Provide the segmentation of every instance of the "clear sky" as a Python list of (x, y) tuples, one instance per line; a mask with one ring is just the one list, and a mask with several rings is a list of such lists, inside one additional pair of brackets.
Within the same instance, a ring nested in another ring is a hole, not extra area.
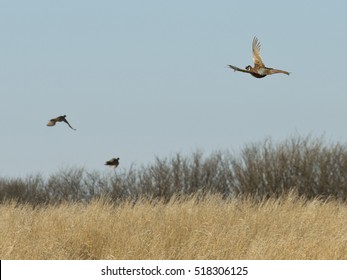
[[(21, 177), (38, 173), (49, 175), (63, 168), (79, 167), (108, 173), (104, 162), (115, 156), (120, 157), (120, 170), (127, 170), (131, 165), (140, 166), (150, 164), (156, 157), (163, 158), (179, 153), (189, 155), (198, 149), (207, 155), (218, 150), (236, 152), (247, 143), (262, 141), (267, 137), (280, 141), (294, 135), (324, 135), (330, 141), (347, 142), (347, 80), (345, 68), (347, 64), (347, 1), (219, 1), (187, 0), (165, 1), (155, 0), (141, 1), (36, 0), (28, 1), (0, 1), (0, 129), (0, 176)], [(290, 76), (280, 74), (257, 79), (247, 74), (231, 71), (226, 65), (231, 64), (243, 68), (252, 62), (251, 44), (254, 36), (258, 37), (262, 45), (261, 54), (266, 66), (282, 69), (291, 72)], [(49, 119), (64, 114), (76, 131), (72, 130), (61, 122), (54, 127), (45, 126)]]

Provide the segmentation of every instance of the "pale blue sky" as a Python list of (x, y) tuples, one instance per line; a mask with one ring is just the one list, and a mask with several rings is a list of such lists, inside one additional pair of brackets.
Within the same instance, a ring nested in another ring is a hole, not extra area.
[[(1, 115), (0, 176), (16, 177), (39, 173), (49, 175), (63, 168), (80, 167), (109, 173), (103, 162), (115, 156), (120, 156), (120, 170), (127, 170), (131, 165), (140, 166), (153, 162), (155, 157), (170, 157), (176, 153), (187, 155), (198, 149), (207, 155), (217, 150), (238, 151), (243, 145), (270, 137), (277, 142), (293, 135), (324, 135), (330, 141), (347, 142), (347, 80), (344, 68), (347, 63), (347, 1), (264, 1), (253, 3), (249, 1), (158, 1), (106, 1), (67, 0), (0, 1), (0, 77)], [(262, 58), (267, 66), (289, 71), (292, 75), (275, 75), (260, 79), (228, 69), (227, 63), (242, 67), (252, 63), (251, 42), (255, 35), (260, 39)], [(48, 119), (64, 114), (76, 131), (63, 124), (46, 127)]]

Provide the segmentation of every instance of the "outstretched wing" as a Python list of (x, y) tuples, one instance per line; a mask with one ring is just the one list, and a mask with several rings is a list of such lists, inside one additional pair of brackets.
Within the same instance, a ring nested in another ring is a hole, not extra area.
[(227, 65), (235, 71), (238, 71), (247, 73), (251, 73), (251, 72), (245, 69), (242, 69), (232, 65)]
[(265, 66), (260, 55), (260, 48), (261, 46), (259, 41), (257, 37), (254, 37), (252, 44), (253, 57), (254, 67), (265, 67)]
[(54, 126), (56, 123), (55, 119), (51, 119), (47, 124), (47, 126)]
[(63, 121), (68, 124), (68, 125), (71, 129), (76, 130), (76, 129), (71, 126), (68, 121), (64, 118)]
[(105, 164), (105, 165), (117, 167), (119, 165), (119, 161), (117, 159), (113, 158), (112, 159), (107, 161)]

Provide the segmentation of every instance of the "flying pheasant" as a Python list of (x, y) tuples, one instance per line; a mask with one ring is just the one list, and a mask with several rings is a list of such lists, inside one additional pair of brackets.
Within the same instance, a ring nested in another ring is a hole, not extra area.
[(71, 129), (76, 130), (76, 129), (72, 127), (66, 119), (66, 115), (62, 115), (64, 116), (60, 116), (50, 120), (47, 124), (47, 126), (53, 126), (58, 122), (65, 122)]
[(119, 157), (117, 158), (112, 158), (112, 159), (107, 161), (105, 164), (105, 165), (110, 166), (116, 168), (119, 164)]
[(255, 67), (251, 67), (251, 65), (246, 66), (245, 69), (241, 69), (237, 67), (232, 65), (227, 65), (231, 68), (235, 70), (233, 71), (238, 71), (251, 74), (253, 76), (257, 78), (262, 78), (268, 75), (279, 73), (283, 73), (284, 74), (289, 75), (290, 73), (286, 71), (267, 67), (264, 64), (260, 55), (260, 48), (261, 46), (259, 40), (255, 36), (252, 43), (253, 58), (254, 66)]

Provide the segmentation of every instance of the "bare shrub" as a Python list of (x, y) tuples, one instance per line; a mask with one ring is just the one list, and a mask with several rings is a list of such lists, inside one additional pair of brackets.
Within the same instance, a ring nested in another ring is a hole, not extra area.
[(84, 169), (74, 169), (62, 170), (56, 174), (52, 175), (48, 180), (47, 185), (47, 190), (52, 201), (58, 202), (67, 201), (72, 201), (70, 202), (77, 201), (83, 199), (86, 195), (86, 191), (83, 185), (82, 186)]
[(305, 138), (293, 138), (275, 145), (269, 140), (262, 142), (264, 143), (248, 145), (242, 150), (240, 157), (236, 158), (232, 161), (232, 169), (234, 173), (235, 182), (235, 189), (237, 193), (243, 195), (248, 194), (259, 198), (273, 196), (278, 197), (294, 188), (297, 190), (299, 195), (303, 195), (308, 198), (312, 198), (320, 196), (325, 198), (330, 196), (345, 200), (347, 196), (347, 183), (346, 179), (347, 173), (347, 150), (346, 145), (336, 144), (325, 146), (321, 138), (314, 139), (307, 137)]
[(30, 176), (25, 179), (15, 178), (17, 179), (0, 178), (0, 202), (3, 203), (7, 201), (12, 201), (18, 203), (29, 203), (33, 205), (42, 204), (47, 203), (48, 199), (47, 195), (44, 189), (44, 179), (39, 175), (34, 176)]
[(137, 168), (132, 167), (125, 171), (118, 169), (113, 175), (102, 176), (98, 171), (90, 172), (80, 168), (63, 169), (52, 175), (46, 181), (40, 176), (31, 176), (25, 179), (14, 179), (0, 178), (0, 202), (11, 200), (21, 203), (40, 204), (68, 202), (87, 202), (96, 197), (108, 197), (115, 202), (130, 200), (135, 202), (140, 199), (159, 200), (169, 201), (173, 197), (179, 198), (194, 195), (198, 198), (203, 198), (209, 194), (220, 194), (223, 198), (232, 197), (253, 197), (260, 201), (265, 198), (283, 196), (294, 189), (300, 196), (304, 196), (309, 199), (320, 197), (324, 199), (330, 197), (345, 201), (347, 197), (347, 146), (339, 143), (326, 145), (322, 138), (300, 137), (294, 137), (285, 141), (275, 144), (269, 139), (259, 143), (252, 143), (247, 145), (237, 154), (232, 154), (228, 152), (216, 152), (206, 157), (199, 150), (187, 157), (177, 154), (170, 158), (157, 159), (151, 164)]

